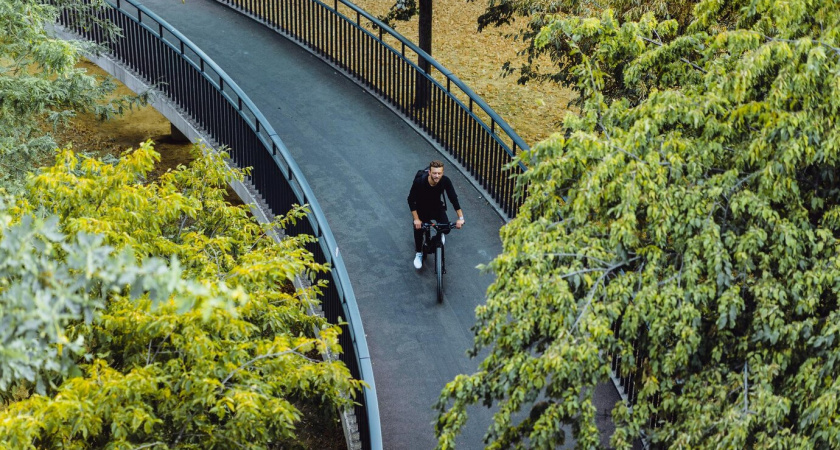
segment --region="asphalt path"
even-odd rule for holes
[[[181,32],[208,55],[239,85],[265,116],[296,159],[322,207],[344,258],[358,303],[371,356],[381,416],[384,449],[427,449],[435,447],[433,406],[445,384],[459,374],[475,372],[478,361],[465,356],[471,346],[475,307],[482,303],[493,276],[476,269],[502,251],[498,232],[504,222],[461,172],[448,165],[444,173],[452,179],[466,218],[465,228],[453,231],[447,239],[446,298],[442,304],[436,303],[434,270],[428,256],[425,267],[417,272],[413,266],[412,221],[406,199],[415,171],[441,156],[424,138],[370,94],[317,58],[270,29],[226,7],[209,0],[143,0],[143,4]],[[460,449],[482,448],[482,438],[491,421],[491,410],[475,406],[457,444]]]

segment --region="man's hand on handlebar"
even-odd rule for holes
[[[465,220],[463,219],[458,219],[455,224],[455,227],[460,230],[465,223]]]
[[[422,221],[418,219],[416,219],[412,222],[414,223],[414,228],[420,230],[422,226]]]

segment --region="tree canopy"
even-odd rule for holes
[[[70,12],[72,19],[91,24],[103,2],[8,0],[0,3],[0,128],[0,448],[301,448],[299,424],[319,413],[337,418],[336,410],[350,406],[362,383],[352,379],[346,366],[330,356],[342,352],[337,340],[341,328],[312,313],[323,284],[299,287],[295,283],[329,268],[316,262],[304,245],[313,242],[312,236],[285,236],[277,243],[274,236],[306,215],[306,207],[297,207],[271,224],[258,224],[244,205],[233,206],[226,200],[228,182],[242,179],[248,171],[228,169],[224,156],[196,145],[192,164],[159,173],[155,166],[161,158],[149,142],[114,159],[56,149],[53,130],[83,112],[106,118],[144,100],[146,96],[109,98],[115,83],[92,76],[74,66],[83,53],[98,51],[90,42],[55,40],[48,31],[60,11]],[[119,31],[105,21],[99,27],[115,36]]]
[[[478,30],[511,23],[520,19],[527,22],[509,37],[522,44],[521,54],[527,55],[526,61],[518,67],[513,67],[509,61],[503,68],[508,75],[518,73],[518,82],[523,84],[534,81],[563,83],[577,89],[577,83],[570,70],[581,63],[580,57],[571,48],[579,48],[586,53],[598,43],[597,39],[586,38],[578,39],[572,44],[566,36],[557,34],[550,44],[539,43],[536,39],[543,29],[560,17],[597,17],[607,9],[612,9],[614,19],[620,23],[639,19],[647,14],[661,20],[671,19],[681,33],[692,19],[692,10],[697,1],[673,2],[658,0],[639,1],[627,0],[594,1],[590,0],[568,0],[549,2],[538,0],[490,0],[484,14],[478,18]],[[623,97],[629,95],[620,81],[624,66],[616,65],[604,70],[613,76],[605,79],[603,94],[614,97]],[[727,20],[722,14],[719,19]]]
[[[840,317],[837,294],[840,290],[840,192],[837,187],[840,140],[840,9],[830,0],[700,1],[685,23],[649,12],[632,21],[608,7],[589,17],[546,13],[532,44],[540,50],[552,47],[570,61],[557,71],[580,92],[581,113],[568,116],[561,131],[520,156],[530,169],[518,180],[528,196],[517,217],[502,229],[503,251],[488,267],[497,275],[486,304],[478,308],[474,354],[486,354],[475,374],[457,376],[441,393],[437,426],[440,448],[453,448],[455,436],[467,419],[466,405],[481,403],[499,408],[486,437],[488,448],[553,448],[573,436],[579,449],[600,446],[592,398],[593,387],[608,380],[611,358],[620,357],[621,373],[633,375],[637,390],[632,405],[617,404],[612,412],[616,427],[610,445],[628,449],[639,435],[662,448],[837,448],[840,444],[838,397],[840,390]]]
[[[3,325],[0,331],[0,392],[7,392],[11,386],[23,381],[34,384],[37,392],[44,393],[49,380],[44,374],[62,375],[79,374],[74,360],[84,352],[84,336],[76,336],[72,341],[67,326],[80,320],[90,323],[102,308],[111,291],[118,292],[130,287],[150,291],[149,299],[155,301],[167,300],[177,290],[185,291],[194,290],[188,281],[181,281],[181,271],[176,261],[169,266],[159,258],[150,258],[138,265],[130,248],[119,252],[104,243],[101,235],[79,233],[68,236],[62,233],[57,217],[25,214],[13,214],[7,209],[11,199],[6,197],[0,207],[0,220],[4,224],[0,242],[0,276],[3,280],[0,292],[0,319]]]
[[[347,406],[361,383],[352,379],[343,363],[324,357],[341,351],[337,340],[340,328],[309,312],[322,285],[296,289],[293,278],[325,270],[303,246],[311,236],[286,237],[278,244],[269,236],[275,227],[281,229],[302,218],[305,209],[296,209],[272,224],[258,225],[243,206],[233,206],[224,201],[226,183],[243,172],[229,170],[220,155],[198,153],[195,162],[149,181],[149,172],[159,157],[148,142],[111,165],[67,150],[58,153],[55,164],[29,180],[28,197],[18,202],[4,235],[4,243],[32,222],[28,217],[46,215],[61,226],[33,232],[32,245],[18,251],[47,255],[68,267],[60,272],[42,271],[31,297],[53,299],[34,311],[44,316],[63,312],[50,309],[66,301],[63,284],[71,284],[70,294],[98,292],[88,320],[82,320],[77,309],[65,317],[60,339],[49,348],[74,360],[79,370],[66,376],[56,372],[44,374],[50,383],[46,392],[13,402],[0,412],[0,447],[37,448],[73,445],[80,448],[192,447],[211,448],[291,446],[295,441],[295,427],[301,417],[300,406],[308,402],[328,409]],[[168,283],[132,283],[134,270],[105,266],[127,249],[141,262],[153,260],[180,261],[156,275],[168,275]],[[87,254],[71,246],[91,239],[95,235],[107,245]],[[61,353],[65,342],[84,344],[78,353]],[[26,320],[4,304],[3,320]],[[114,290],[101,281],[116,273]],[[173,294],[155,302],[161,288]]]

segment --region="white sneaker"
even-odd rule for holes
[[[445,236],[446,236],[445,234],[441,234],[441,244],[444,244],[445,246]]]
[[[423,254],[421,252],[417,252],[415,256],[414,261],[414,267],[418,270],[422,268],[422,258]]]

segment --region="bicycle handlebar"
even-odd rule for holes
[[[427,222],[422,223],[422,229],[435,228],[441,231],[457,229],[455,222],[443,223]]]

